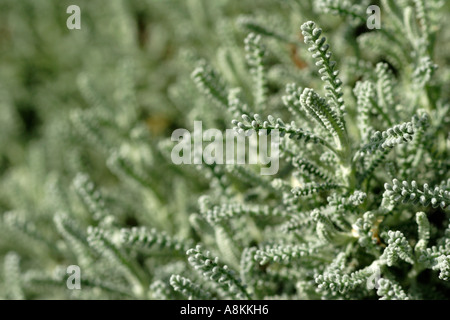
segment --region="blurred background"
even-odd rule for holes
[[[49,290],[27,284],[24,294],[18,287],[59,271],[58,266],[81,262],[76,242],[71,244],[54,223],[56,214],[68,215],[84,233],[87,226],[100,224],[96,209],[88,206],[75,179],[80,172],[89,176],[89,182],[101,191],[105,215],[122,227],[143,225],[155,227],[183,238],[199,239],[188,221],[190,214],[197,210],[198,195],[209,189],[213,172],[200,172],[194,167],[180,169],[170,163],[170,135],[175,128],[191,129],[195,118],[220,129],[231,128],[230,120],[199,93],[190,75],[196,66],[207,61],[215,65],[232,85],[243,87],[243,94],[251,98],[250,76],[246,67],[243,41],[249,30],[245,27],[250,15],[261,18],[259,23],[274,26],[292,35],[292,41],[299,41],[301,13],[282,1],[172,0],[90,1],[62,0],[1,0],[0,5],[0,263],[0,298],[62,298],[69,294],[60,286]],[[282,60],[290,63],[285,69],[305,67],[292,44],[285,43],[281,46],[274,42],[272,46]],[[75,4],[81,8],[81,30],[69,30],[66,25],[68,7]],[[106,264],[95,259],[85,263],[92,274],[105,273]],[[273,85],[274,92],[283,92],[284,81]],[[14,276],[16,262],[20,267],[20,279]],[[278,109],[282,102],[277,95],[274,104]],[[308,12],[312,12],[312,3],[304,3]],[[287,71],[286,77],[303,77]],[[273,15],[274,10],[282,14]]]

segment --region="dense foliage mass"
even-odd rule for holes
[[[369,1],[331,0],[310,1],[296,0],[143,0],[77,1],[82,13],[82,30],[68,30],[66,25],[68,1],[1,0],[0,13],[0,298],[11,299],[448,299],[450,295],[450,67],[450,3],[437,0],[376,1],[381,10],[381,29],[367,28]],[[277,129],[282,133],[280,171],[274,176],[260,176],[260,165],[176,165],[171,161],[172,131],[180,127],[193,131],[194,120],[202,120],[204,128],[268,131]],[[66,285],[70,264],[81,268],[81,290],[70,290]]]

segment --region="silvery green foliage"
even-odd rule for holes
[[[265,65],[266,52],[265,48],[261,42],[261,36],[250,33],[244,41],[245,45],[245,49],[247,53],[246,58],[248,64],[250,68],[250,72],[253,76],[254,80],[254,85],[253,92],[255,92],[254,97],[255,105],[261,109],[262,105],[266,102],[267,96],[267,83]]]
[[[239,0],[137,1],[86,2],[82,7],[82,30],[68,31],[63,22],[66,8],[61,1],[3,0],[0,5],[0,110],[0,298],[13,299],[377,299],[448,299],[450,292],[450,146],[449,19],[450,2],[381,0],[381,30],[366,30],[368,1],[336,0],[306,1]],[[202,121],[203,129],[216,128],[271,135],[275,129],[280,132],[280,170],[275,176],[260,176],[261,165],[174,165],[171,161],[171,132],[178,127],[192,130],[194,120]],[[80,265],[82,290],[67,289],[68,265]]]
[[[212,257],[209,251],[202,252],[201,247],[199,245],[192,249],[190,249],[185,253],[189,256],[188,260],[192,267],[200,273],[205,278],[216,283],[221,290],[228,298],[241,299],[249,299],[250,297],[245,288],[242,284],[240,279],[235,276],[234,271],[230,269],[227,265],[220,265],[218,257]]]
[[[434,208],[440,207],[444,209],[447,208],[450,203],[450,191],[439,187],[431,188],[425,183],[421,191],[414,179],[410,184],[406,181],[401,182],[394,178],[392,186],[386,182],[385,187],[386,191],[384,194],[385,197],[391,200],[391,202],[396,202],[401,201],[405,203],[421,204],[423,206],[428,206],[430,205]]]
[[[401,286],[387,279],[380,279],[379,282],[379,288],[377,289],[377,293],[380,297],[380,300],[409,300],[408,296],[405,293],[401,287]]]
[[[203,290],[197,285],[190,280],[179,275],[172,275],[170,279],[170,283],[173,288],[177,291],[181,293],[190,300],[196,299],[201,300],[208,300],[212,298],[209,293]]]

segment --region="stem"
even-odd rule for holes
[[[334,154],[340,158],[341,156],[339,151],[332,146],[329,142],[318,136],[312,134],[308,134],[311,136],[309,137],[314,137],[314,139],[317,139],[318,143],[324,146],[334,153]],[[288,130],[284,129],[284,130],[286,134],[290,134],[297,135],[298,134],[296,130]],[[271,128],[269,129],[274,129],[283,130],[282,128]]]
[[[351,148],[349,146],[349,141],[348,136],[346,133],[344,142],[344,146],[341,146],[342,150],[338,154],[340,161],[340,169],[346,185],[349,191],[354,191],[356,184],[356,171],[352,160],[353,156],[351,152]]]

